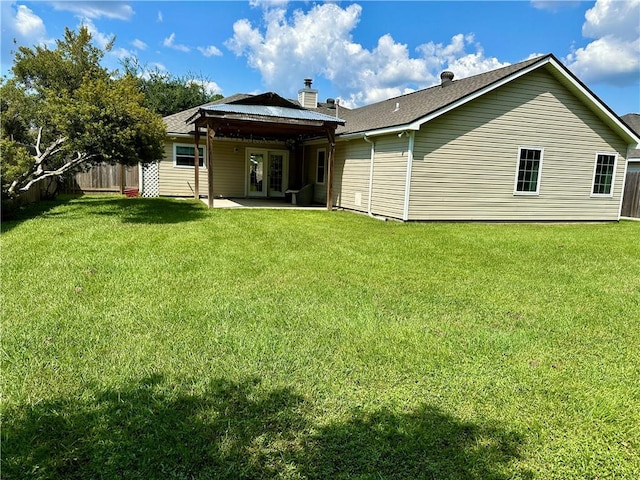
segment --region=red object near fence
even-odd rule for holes
[[[137,197],[139,196],[139,192],[138,188],[125,188],[124,190],[124,194],[128,197],[130,198],[133,197]]]

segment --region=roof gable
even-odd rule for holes
[[[535,63],[545,57],[540,57],[473,76],[451,81],[444,86],[438,85],[366,106],[351,110],[348,115],[346,128],[339,130],[340,134],[368,131],[387,128],[395,126],[405,126],[430,114],[452,105],[491,85],[511,76]]]
[[[640,143],[640,137],[574,75],[551,54],[548,54],[488,72],[439,85],[350,111],[345,117],[347,121],[346,127],[338,129],[337,134],[347,138],[351,135],[377,135],[405,130],[417,130],[425,123],[451,110],[467,103],[523,75],[540,68],[545,68],[585,104],[605,123],[629,143]]]

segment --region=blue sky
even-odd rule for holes
[[[177,76],[193,75],[207,81],[207,88],[224,95],[273,91],[294,99],[306,76],[312,78],[322,100],[333,96],[349,107],[363,105],[436,84],[441,70],[450,69],[458,79],[540,54],[553,53],[618,114],[640,112],[640,0],[554,1],[461,2],[366,1],[362,2],[210,1],[1,1],[2,42],[1,51],[2,75],[9,74],[15,46],[51,45],[62,36],[65,27],[88,26],[99,46],[116,36],[115,48],[104,58],[105,67],[117,69],[123,56],[135,56],[147,68],[165,70]]]

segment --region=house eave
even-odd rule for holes
[[[398,134],[407,131],[416,131],[420,129],[418,125],[418,127],[413,123],[393,126],[372,130],[356,132],[345,134],[341,134],[337,135],[337,140],[349,140],[359,138],[377,136],[393,134]]]
[[[348,140],[358,138],[400,133],[404,131],[417,131],[425,124],[488,93],[493,91],[512,81],[540,68],[547,66],[550,72],[564,85],[577,96],[611,128],[627,142],[633,149],[640,145],[640,137],[632,130],[605,104],[551,54],[530,65],[447,105],[405,124],[338,135],[339,140]]]

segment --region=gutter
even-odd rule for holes
[[[369,138],[369,137],[385,135],[390,134],[398,134],[412,130],[420,130],[419,124],[416,128],[415,123],[410,124],[406,124],[398,126],[374,130],[375,131],[360,132],[344,134],[337,134],[336,137],[337,140],[348,140],[360,138],[365,137]]]

